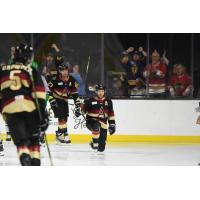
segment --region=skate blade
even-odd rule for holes
[[[55,144],[59,146],[71,146],[71,143],[62,143],[58,141],[57,140]]]

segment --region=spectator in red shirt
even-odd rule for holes
[[[170,95],[173,97],[186,97],[190,96],[192,89],[192,84],[191,77],[187,74],[185,65],[179,64],[175,64],[173,69],[173,73],[171,79],[170,77],[170,82],[168,87],[170,92]]]
[[[147,85],[148,83],[149,92],[149,96],[152,98],[164,98],[166,93],[166,80],[167,66],[162,62],[161,61],[160,55],[157,50],[154,50],[151,57],[152,58],[152,62],[148,65],[146,66],[144,70],[143,75],[146,79]]]

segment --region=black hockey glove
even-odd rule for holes
[[[39,127],[41,132],[45,132],[47,129],[49,125],[49,116],[46,110],[45,113],[44,112],[43,117],[40,122],[40,126]]]
[[[51,106],[52,109],[59,107],[58,106],[57,102],[55,98],[49,98],[49,102]]]
[[[110,135],[113,135],[115,133],[116,129],[116,124],[109,124],[109,128],[108,128]]]

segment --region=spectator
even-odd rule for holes
[[[143,47],[139,47],[138,50],[134,50],[134,48],[133,47],[129,47],[126,51],[123,52],[123,55],[121,61],[125,66],[125,68],[127,75],[127,80],[128,90],[129,96],[135,96],[140,95],[145,93],[145,89],[144,78],[142,73],[144,69],[146,59],[145,58],[147,55],[145,51],[144,52]],[[131,53],[131,57],[130,55]]]
[[[192,89],[192,84],[191,77],[187,74],[185,65],[180,64],[175,64],[173,69],[173,73],[171,79],[170,77],[170,82],[168,87],[170,92],[171,97],[189,97],[191,93]]]
[[[10,53],[10,57],[8,61],[8,65],[9,65],[13,64],[13,60],[15,56],[15,47],[13,46],[12,45]],[[32,60],[31,67],[36,68],[34,69],[38,69],[38,65],[36,61],[34,60]]]
[[[64,61],[64,59],[60,54],[60,50],[57,46],[56,44],[52,44],[51,47],[51,49],[44,61],[43,63],[43,67],[42,74],[47,78],[49,76],[51,76],[57,74],[57,65],[58,65]]]
[[[43,68],[42,73],[45,77],[49,75],[54,75],[52,74],[56,73],[56,67],[54,61],[54,55],[52,53],[48,53],[48,54],[43,63]]]
[[[73,69],[73,72],[69,74],[71,74],[72,75],[79,85],[78,92],[79,96],[86,96],[85,88],[85,84],[80,74],[80,69],[78,65],[74,65],[72,69]]]
[[[169,60],[166,56],[166,50],[164,50],[164,51],[161,58],[161,63],[165,64],[167,67],[169,64]]]
[[[120,98],[124,96],[128,96],[127,95],[126,83],[125,85],[126,81],[123,75],[121,74],[122,75],[113,77],[112,82],[112,88],[111,92],[112,91],[111,95],[116,98]]]
[[[160,54],[156,51],[158,50],[154,50],[154,51],[152,54],[152,62],[148,65],[146,66],[144,71],[143,74],[146,79],[149,89],[149,91],[148,91],[151,98],[164,98],[166,94],[166,77],[167,69],[166,65],[161,62]]]

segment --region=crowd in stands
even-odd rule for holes
[[[128,49],[122,52],[120,60],[124,67],[125,75],[120,74],[117,78],[116,76],[113,78],[112,89],[113,90],[116,90],[111,93],[115,96],[128,96],[131,98],[140,98],[146,96],[150,98],[164,98],[168,97],[175,98],[184,98],[189,97],[192,93],[192,80],[190,75],[188,74],[186,66],[180,63],[170,63],[166,55],[166,51],[164,51],[162,55],[155,49],[148,56],[146,50],[145,52],[142,46],[137,49],[133,47],[129,47]],[[147,63],[147,55],[149,58],[150,62]]]

